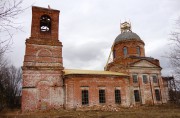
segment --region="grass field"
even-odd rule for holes
[[[131,108],[123,108],[119,110],[121,111],[112,111],[114,112],[106,111],[100,111],[96,110],[90,111],[84,111],[66,110],[56,110],[45,112],[46,111],[42,112],[25,113],[21,113],[20,109],[8,110],[7,109],[0,112],[0,118],[180,118],[180,106],[176,105],[165,104],[165,105],[147,106],[143,106]]]

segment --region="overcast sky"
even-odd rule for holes
[[[173,28],[174,21],[180,16],[180,0],[24,0],[23,7],[29,7],[24,13],[18,16],[16,22],[20,23],[23,28],[22,31],[17,31],[13,39],[13,43],[11,51],[7,54],[9,59],[14,65],[18,67],[22,66],[25,52],[25,40],[30,37],[31,19],[32,14],[31,9],[31,5],[43,7],[48,7],[49,4],[52,9],[60,10],[59,27],[59,39],[63,45],[63,61],[65,69],[84,69],[103,70],[109,55],[112,44],[115,39],[120,33],[120,22],[130,21],[132,25],[132,31],[138,34],[145,43],[145,48],[146,56],[150,56],[159,59],[160,63],[163,68],[162,75],[171,75],[172,73],[169,67],[167,58],[162,57],[169,51],[168,42],[169,35]]]

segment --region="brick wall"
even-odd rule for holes
[[[127,51],[128,53],[126,57],[131,56],[138,56],[136,48],[137,46],[140,47],[140,56],[144,57],[145,55],[144,43],[142,41],[136,40],[132,40],[128,41],[121,41],[120,43],[116,43],[114,46],[113,50],[115,50],[115,55],[116,55],[114,59],[115,60],[119,58],[120,57],[124,57],[123,50],[124,47],[127,47],[128,50]]]
[[[68,108],[75,108],[82,107],[82,93],[81,93],[83,89],[87,89],[89,92],[89,102],[88,106],[99,105],[112,105],[129,106],[130,103],[129,98],[129,80],[126,78],[118,76],[119,77],[113,76],[109,76],[91,75],[66,75],[64,79],[65,83],[65,88],[66,92],[65,99],[65,107]],[[101,89],[101,88],[105,90],[106,103],[103,104],[99,103],[99,89]],[[115,89],[119,89],[121,92],[121,104],[115,104],[115,95],[114,91]]]

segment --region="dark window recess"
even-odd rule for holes
[[[113,50],[113,58],[117,57],[116,56],[116,50]]]
[[[139,57],[140,55],[141,51],[140,53],[140,47],[138,46],[137,45],[136,50]]]
[[[138,79],[137,75],[133,75],[132,78],[133,76],[133,83],[138,83]]]
[[[88,90],[82,90],[82,105],[88,105],[89,103],[89,99]]]
[[[155,89],[155,94],[157,102],[158,101],[160,101],[160,93],[158,89]]]
[[[143,83],[147,84],[148,80],[147,79],[147,75],[143,75]]]
[[[115,93],[115,102],[116,104],[120,104],[121,102],[121,95],[120,90],[117,90],[116,88]]]
[[[135,102],[140,102],[139,90],[134,90],[134,94]]]
[[[51,18],[47,15],[42,15],[40,19],[40,31],[43,32],[50,32],[51,28]]]
[[[157,83],[158,81],[157,80],[157,76],[152,76],[153,80],[153,83]]]
[[[127,52],[127,47],[125,47],[124,46],[123,51],[124,56],[127,56],[128,50]]]
[[[105,99],[105,90],[99,90],[99,103],[105,103],[106,102]]]

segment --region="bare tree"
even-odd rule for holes
[[[22,8],[22,4],[23,0],[0,0],[0,109],[6,106],[13,108],[13,107],[17,106],[16,103],[16,97],[20,95],[21,91],[21,70],[20,68],[18,69],[13,66],[8,66],[8,61],[4,58],[4,54],[9,48],[12,42],[14,31],[21,30],[20,24],[16,22],[15,21],[15,20],[21,12],[22,13],[25,9],[26,8]]]
[[[21,81],[22,79],[21,74],[22,76],[20,67],[19,69],[18,69],[13,66],[9,66],[11,67],[2,67],[0,73],[0,96],[1,94],[0,102],[0,106],[1,108],[6,107],[12,108],[17,107],[18,103],[17,98],[19,99],[21,94]]]
[[[9,75],[7,75],[9,79],[8,83],[7,92],[8,90],[7,94],[7,98],[8,106],[12,108],[17,106],[16,99],[18,97],[20,97],[21,91],[21,79],[22,81],[21,74],[22,76],[21,71],[21,70],[19,67],[18,69],[13,66],[11,66],[8,68],[8,72],[7,74]]]
[[[24,0],[0,0],[0,55],[6,51],[10,45],[13,34],[12,30],[14,29],[18,30],[16,29],[21,29],[19,24],[14,21],[20,13],[21,13],[25,10],[21,7],[21,5],[23,1]]]
[[[177,100],[180,99],[180,16],[176,22],[174,30],[171,34],[171,39],[170,37],[171,45],[171,50],[168,58],[169,58],[171,66],[174,72],[173,77],[174,75],[174,82],[175,90],[171,90],[171,94],[173,92],[175,92],[175,96],[171,96],[169,97],[174,97],[173,99]]]
[[[169,57],[171,64],[172,67],[174,71],[176,78],[180,79],[180,16],[179,18],[176,22],[176,27],[172,33],[171,32],[171,36],[170,40],[172,41],[172,45],[171,50]]]

